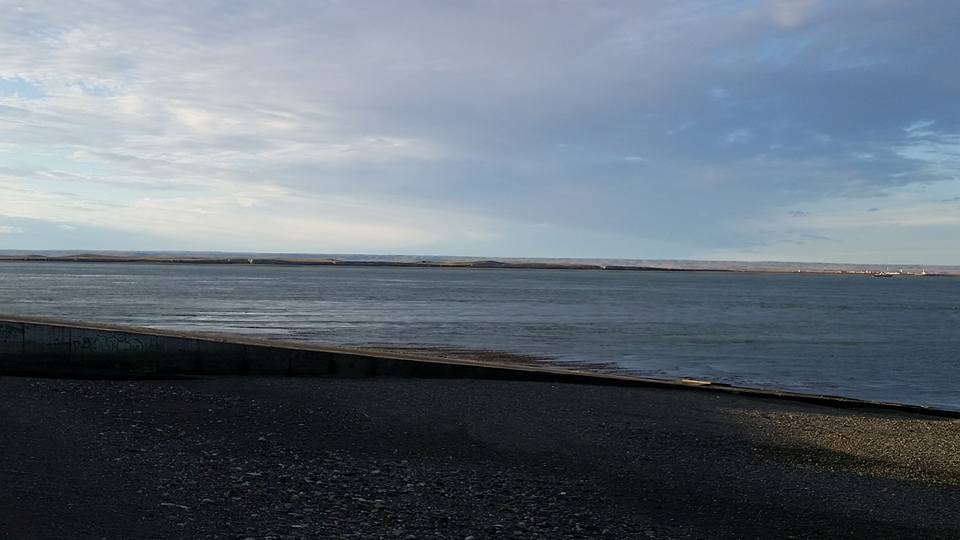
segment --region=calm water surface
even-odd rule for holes
[[[47,316],[177,329],[226,332],[340,345],[391,344],[466,347],[554,357],[574,361],[611,361],[638,373],[661,377],[696,377],[748,386],[781,388],[960,409],[960,278],[886,278],[822,275],[469,269],[40,263],[0,263],[0,313]]]

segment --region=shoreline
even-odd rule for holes
[[[270,356],[312,354],[348,357],[352,377],[382,377],[499,378],[579,383],[589,385],[665,388],[819,404],[839,409],[850,408],[889,410],[947,418],[960,418],[960,410],[832,395],[736,386],[724,383],[691,378],[667,379],[637,375],[605,363],[572,363],[494,351],[473,351],[449,347],[341,347],[230,334],[190,332],[124,325],[47,318],[0,315],[0,324],[36,325],[64,330],[75,329],[84,334],[103,332],[122,335],[124,340],[133,337],[172,338],[174,350],[178,350],[177,341],[209,344],[218,360],[229,353],[247,355],[247,348],[252,347],[271,375],[337,376],[338,370],[309,370],[302,374],[292,373],[288,358],[286,369],[279,366]],[[50,371],[41,364],[36,366],[2,367],[0,375],[107,377],[124,376],[188,376],[206,373],[174,361],[172,371],[112,369],[102,365],[92,370],[73,362]],[[255,373],[246,362],[232,362],[212,373],[246,375]],[[413,366],[422,366],[429,371],[418,375],[398,366],[397,362]],[[377,375],[376,363],[383,363],[391,367]],[[117,357],[118,350],[105,351],[106,359]],[[364,366],[357,372],[353,367],[359,359]],[[69,349],[46,349],[49,353],[58,350],[69,355]],[[6,342],[7,351],[17,344]],[[215,352],[224,346],[228,352]],[[73,340],[60,344],[70,346]]]
[[[737,263],[733,266],[699,261],[687,261],[686,267],[680,260],[670,264],[645,265],[635,264],[606,264],[568,260],[557,262],[529,260],[503,260],[472,258],[457,258],[425,260],[371,260],[322,257],[208,256],[162,255],[138,256],[86,254],[70,255],[0,255],[0,263],[36,262],[45,263],[76,263],[186,265],[242,265],[352,267],[502,269],[529,270],[576,270],[650,272],[702,272],[833,275],[885,277],[960,277],[960,270],[927,272],[918,265],[902,265],[912,270],[889,271],[889,265],[872,264],[856,265],[835,265],[815,263],[777,263],[778,267],[774,268],[760,263]]]
[[[396,354],[443,359],[535,367],[545,367],[561,369],[572,369],[592,373],[643,377],[642,375],[622,367],[613,362],[595,361],[597,362],[559,360],[550,357],[524,354],[491,349],[473,349],[451,346],[436,346],[409,344],[374,343],[369,345],[361,344],[354,349],[391,355]]]
[[[543,367],[577,371],[589,375],[611,375],[673,386],[679,385],[683,388],[698,388],[751,396],[799,401],[832,403],[837,407],[855,407],[859,404],[869,407],[887,408],[941,417],[960,418],[960,408],[953,408],[904,402],[862,398],[837,394],[819,393],[815,391],[792,390],[787,388],[772,386],[745,386],[692,376],[683,376],[675,378],[656,377],[622,367],[611,361],[574,361],[488,349],[471,349],[448,346],[394,345],[377,343],[369,346],[357,346],[355,350],[393,355],[398,354],[432,358],[535,367]]]

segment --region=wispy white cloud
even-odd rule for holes
[[[918,164],[918,175],[924,180],[952,181],[960,184],[960,132],[950,133],[932,129],[933,122],[911,124],[908,130],[908,139],[895,147],[894,152],[900,157]]]
[[[732,131],[726,134],[725,141],[730,144],[735,144],[746,143],[753,137],[749,129],[740,128]]]
[[[775,23],[786,28],[794,28],[802,25],[806,23],[815,16],[822,6],[822,0],[767,0],[766,4],[769,10],[770,16]]]

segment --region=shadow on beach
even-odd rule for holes
[[[960,536],[957,449],[960,445],[960,422],[883,412],[833,409],[814,405],[693,391],[485,380],[358,379],[230,377],[174,381],[86,381],[0,377],[0,421],[6,427],[0,448],[7,460],[0,472],[0,524],[9,537],[176,537],[553,538],[658,538],[749,537],[947,538]]]

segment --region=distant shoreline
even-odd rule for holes
[[[435,268],[552,269],[577,270],[622,270],[645,271],[731,271],[722,269],[695,269],[664,267],[562,263],[516,262],[507,262],[495,260],[435,261],[390,261],[350,260],[319,258],[235,257],[137,256],[103,256],[99,255],[51,256],[29,255],[31,256],[0,256],[0,262],[45,262],[130,263],[173,264],[267,265],[308,266],[418,267]]]
[[[0,255],[0,262],[89,263],[185,264],[304,266],[386,267],[439,268],[584,270],[694,272],[772,273],[789,274],[867,275],[881,277],[959,277],[960,273],[951,271],[935,272],[908,270],[889,271],[876,269],[877,265],[864,265],[868,268],[818,268],[802,267],[794,269],[787,267],[770,268],[760,265],[754,268],[748,267],[724,268],[720,262],[714,267],[699,262],[697,267],[640,265],[534,261],[523,260],[519,261],[487,259],[413,260],[377,260],[299,257],[190,256],[180,255],[103,255],[99,254],[47,255],[32,254],[28,255]]]

